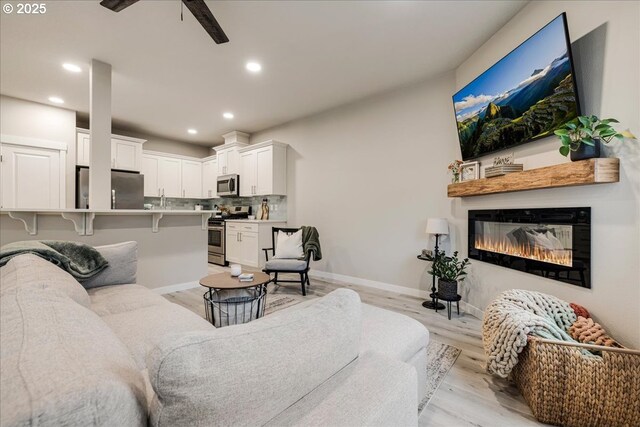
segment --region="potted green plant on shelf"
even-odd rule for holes
[[[465,270],[470,263],[468,258],[461,260],[458,257],[458,251],[455,251],[451,257],[441,252],[434,260],[429,274],[438,277],[438,296],[443,299],[454,299],[458,293],[458,282],[462,282],[467,274]]]
[[[562,145],[559,149],[560,154],[564,156],[570,155],[571,160],[574,161],[600,157],[601,141],[608,143],[615,138],[622,140],[626,138],[632,139],[636,139],[634,135],[628,131],[617,132],[610,123],[620,123],[615,119],[611,118],[607,119],[600,119],[594,115],[590,116],[579,116],[575,119],[568,122],[559,129],[554,132],[560,139]]]

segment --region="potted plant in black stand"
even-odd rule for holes
[[[452,256],[440,255],[434,260],[430,273],[438,278],[438,298],[445,300],[456,300],[458,292],[458,282],[463,280],[467,274],[465,270],[470,263],[468,258],[461,260],[457,257],[459,252],[455,251]]]
[[[560,154],[564,156],[570,155],[571,160],[574,161],[600,157],[601,141],[608,143],[615,138],[622,140],[625,138],[636,139],[634,135],[627,131],[617,132],[610,123],[620,123],[615,119],[611,118],[607,119],[600,119],[594,115],[590,116],[579,116],[554,132],[560,139],[562,145],[559,149]]]

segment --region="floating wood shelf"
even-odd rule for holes
[[[573,162],[507,174],[499,177],[487,178],[452,184],[448,186],[448,197],[466,197],[509,192],[560,187],[619,182],[619,158],[597,158]]]

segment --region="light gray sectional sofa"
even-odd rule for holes
[[[417,425],[417,405],[425,391],[427,330],[420,323],[401,315],[362,304],[355,292],[341,288],[326,296],[275,313],[250,323],[217,329],[202,318],[135,283],[136,243],[130,242],[98,248],[111,265],[83,287],[65,271],[34,255],[18,255],[0,270],[0,426],[59,425],[141,426],[325,425],[338,426],[371,425]]]

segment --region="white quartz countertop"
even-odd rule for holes
[[[155,214],[178,215],[191,215],[214,214],[214,211],[210,210],[177,210],[155,209],[150,210],[138,209],[117,209],[109,210],[87,209],[36,209],[14,208],[2,208],[0,213],[5,214],[12,212],[19,212],[45,214],[78,213],[93,213],[99,215],[148,215]]]
[[[273,219],[268,220],[248,219],[229,219],[224,221],[228,222],[247,223],[285,223],[288,221],[286,220],[271,220]]]

